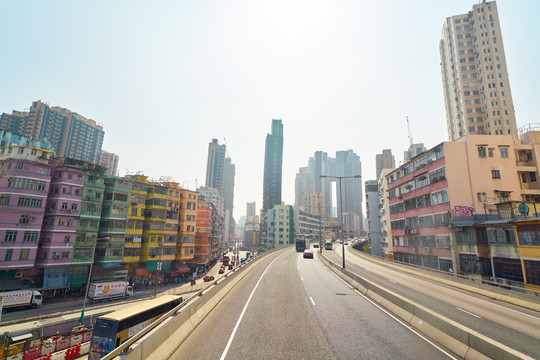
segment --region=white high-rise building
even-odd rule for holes
[[[499,19],[495,1],[484,1],[473,6],[472,10],[467,13],[448,17],[443,26],[440,46],[441,68],[446,110],[448,136],[450,141],[469,134],[512,135],[514,139],[518,140],[518,134],[515,116]]]

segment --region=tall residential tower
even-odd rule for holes
[[[283,143],[283,125],[281,119],[273,119],[271,134],[267,134],[265,146],[264,176],[263,183],[263,213],[277,205],[281,205],[282,173]]]
[[[42,140],[51,144],[56,153],[56,157],[65,157],[95,164],[99,163],[104,136],[103,127],[95,122],[67,109],[59,107],[51,107],[47,104],[38,100],[33,102],[29,112],[13,111],[11,115],[5,113],[0,116],[0,129],[22,135],[34,140]]]
[[[229,230],[225,234],[225,241],[234,237],[234,233],[235,223],[233,217],[234,188],[235,166],[227,155],[226,144],[220,145],[217,139],[212,139],[212,143],[209,143],[208,152],[207,170],[206,175],[206,187],[217,189],[224,199],[225,205],[225,224]]]
[[[473,6],[472,10],[465,14],[448,17],[443,26],[440,45],[441,68],[446,110],[448,136],[450,141],[469,134],[510,135],[517,141],[518,134],[510,86],[499,18],[495,1],[488,2],[484,1]]]

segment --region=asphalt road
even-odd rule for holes
[[[303,259],[301,255],[290,249],[280,255],[279,252],[255,264],[256,268],[219,303],[216,307],[175,352],[171,359],[358,359],[362,358],[381,359],[447,359],[448,355],[397,321],[353,290],[322,265],[318,259]]]
[[[540,313],[476,294],[405,272],[360,257],[346,250],[346,268],[363,277],[453,320],[508,346],[535,358],[540,358]],[[334,245],[334,251],[325,251],[325,256],[337,263],[342,264],[342,256],[341,245]]]

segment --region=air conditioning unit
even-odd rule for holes
[[[411,251],[416,252],[416,247],[412,247],[411,250]]]
[[[499,278],[498,281],[499,283],[504,285],[508,285],[508,280],[504,278]]]
[[[23,274],[23,273],[22,271],[18,271],[15,273],[15,277],[18,278],[22,278]]]
[[[432,252],[431,248],[427,247],[425,247],[425,252],[427,253],[431,253]]]

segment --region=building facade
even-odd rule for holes
[[[371,246],[371,254],[379,257],[383,257],[381,237],[382,238],[380,215],[379,201],[378,182],[375,180],[370,180],[365,182],[366,204],[366,213],[368,224],[368,236]]]
[[[264,249],[270,249],[284,246],[294,244],[295,229],[294,220],[294,208],[290,205],[275,205],[272,209],[266,212],[263,217],[265,217],[261,223],[261,241]]]
[[[265,145],[264,173],[263,176],[263,212],[273,208],[274,205],[281,205],[282,196],[282,172],[283,150],[283,125],[281,119],[273,119],[272,124],[271,133],[267,135]]]
[[[113,153],[108,152],[101,149],[99,161],[99,165],[107,169],[107,175],[113,176],[117,176],[118,174],[118,170],[119,156]]]
[[[526,127],[520,141],[514,140],[511,135],[492,136],[486,135],[470,135],[453,142],[445,142],[414,158],[399,168],[387,174],[389,206],[392,240],[389,250],[395,260],[407,262],[421,266],[479,276],[498,278],[508,269],[522,271],[512,224],[505,224],[500,208],[505,203],[533,201],[540,196],[537,161],[539,153],[540,133]]]
[[[49,161],[53,152],[48,150],[35,148],[29,141],[26,145],[20,145],[8,143],[0,148],[0,240],[0,279],[6,290],[14,290],[20,288],[20,280],[37,276],[39,272],[35,265],[38,258],[38,251],[48,194],[50,189],[52,166]]]
[[[3,114],[0,118],[0,129],[10,131],[27,137],[31,139],[42,140],[49,142],[58,157],[65,157],[85,161],[94,164],[98,164],[104,137],[103,127],[95,122],[67,109],[59,107],[51,107],[47,104],[38,100],[33,102],[28,113],[15,111],[11,114]]]
[[[396,168],[395,167],[395,160],[393,155],[392,154],[391,149],[384,149],[381,154],[376,154],[376,177],[378,180],[383,169],[387,168],[392,169]]]
[[[446,111],[448,138],[452,141],[469,134],[509,135],[518,140],[518,135],[513,102],[511,92],[501,29],[496,2],[492,1],[483,1],[474,5],[471,11],[465,14],[448,17],[443,26],[440,44],[441,69]]]

